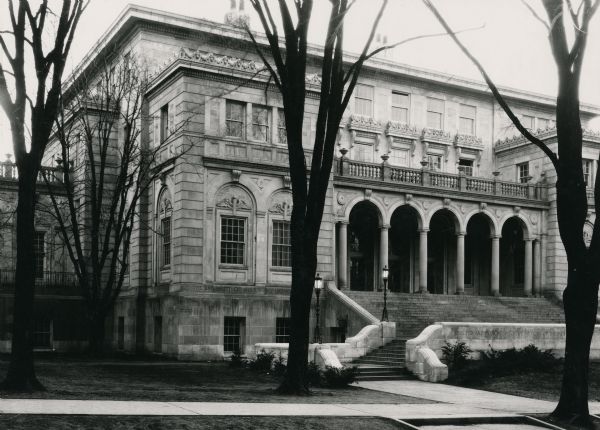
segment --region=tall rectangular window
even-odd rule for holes
[[[459,125],[459,133],[466,135],[475,135],[476,108],[475,106],[460,104]]]
[[[373,101],[374,87],[369,85],[357,84],[355,88],[355,109],[357,114],[369,117],[373,117]]]
[[[39,231],[34,232],[34,264],[35,278],[42,279],[44,275],[45,263],[45,232]]]
[[[290,223],[286,221],[277,220],[273,222],[272,256],[272,265],[278,267],[291,267],[291,246],[290,227]]]
[[[444,102],[444,100],[433,98],[427,98],[427,127],[435,129],[443,129]]]
[[[242,350],[243,346],[242,341],[243,331],[245,324],[245,317],[231,317],[226,316],[224,319],[224,352],[243,352]]]
[[[275,343],[289,343],[290,318],[282,318],[278,317],[276,320],[276,336]]]
[[[373,162],[373,149],[372,145],[355,143],[353,148],[354,156],[357,161],[368,162]]]
[[[223,216],[221,219],[221,239],[220,262],[224,264],[235,264],[240,265],[244,264],[245,250],[245,219],[243,218]]]
[[[593,182],[592,173],[592,160],[587,159],[583,159],[582,162],[582,167],[583,171],[584,181],[587,187],[591,187],[595,184],[591,183]]]
[[[232,137],[244,138],[245,118],[245,105],[244,103],[228,100],[226,100],[226,135]]]
[[[408,166],[409,156],[409,150],[405,149],[392,149],[390,153],[390,163],[399,166]]]
[[[529,165],[528,161],[523,163],[517,164],[517,178],[518,182],[522,183],[526,183],[530,180],[529,173]]]
[[[473,176],[473,160],[464,159],[460,159],[459,162],[459,167],[461,167],[464,172],[466,176]]]
[[[405,124],[409,124],[409,114],[410,98],[408,94],[393,91],[392,94],[392,106],[391,119],[394,121]]]
[[[436,171],[441,171],[443,167],[443,160],[442,155],[434,154],[428,154],[427,156],[430,169]]]
[[[166,217],[161,220],[162,247],[162,266],[165,267],[170,265],[171,249],[171,217]]]
[[[168,103],[161,108],[160,115],[160,142],[162,142],[166,140],[169,134],[169,116]]]
[[[261,141],[266,142],[268,141],[269,131],[269,111],[267,107],[258,105],[252,105],[252,129],[253,139]]]
[[[535,117],[528,115],[523,115],[521,119],[522,124],[526,129],[530,130],[534,130],[535,124]]]
[[[278,109],[278,125],[277,123],[278,131],[278,142],[282,144],[287,144],[287,131],[286,127],[284,110],[282,109]]]

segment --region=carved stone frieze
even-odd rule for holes
[[[246,191],[238,187],[230,186],[219,191],[219,192],[216,198],[216,206],[220,208],[230,209],[234,211],[239,210],[248,211],[252,209],[252,200]]]

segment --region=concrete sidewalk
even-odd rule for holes
[[[65,414],[88,415],[166,415],[268,416],[376,416],[399,419],[432,418],[452,418],[513,416],[521,414],[550,413],[555,406],[555,402],[544,401],[426,382],[407,380],[399,381],[361,382],[359,386],[368,389],[431,400],[430,404],[325,404],[241,403],[191,402],[108,401],[92,400],[0,399],[0,414]],[[591,413],[600,413],[600,403],[594,402],[589,405]]]

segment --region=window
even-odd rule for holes
[[[585,185],[589,187],[593,186],[592,167],[592,160],[584,159],[582,161],[582,166]]]
[[[36,231],[34,235],[34,263],[35,277],[39,279],[43,278],[44,274],[45,247],[45,232]]]
[[[240,265],[244,264],[245,244],[245,219],[241,218],[225,216],[221,218],[221,239],[220,262],[224,264],[233,264]]]
[[[544,130],[548,129],[550,125],[550,121],[549,119],[541,118],[537,118],[537,128],[543,130]]]
[[[395,165],[402,166],[408,166],[409,158],[409,150],[405,149],[392,149],[390,153],[390,162]]]
[[[273,222],[272,256],[272,265],[278,267],[291,267],[291,248],[290,227],[290,223],[287,221],[282,221],[278,220]]]
[[[436,171],[441,171],[443,166],[443,162],[442,155],[434,154],[428,154],[428,161],[430,169]]]
[[[373,149],[371,145],[355,143],[353,150],[356,161],[369,162],[373,162]]]
[[[401,93],[397,92],[392,92],[392,120],[405,124],[409,124],[409,113],[410,99],[408,94]]]
[[[125,332],[124,323],[124,317],[120,316],[119,318],[118,316],[117,335],[117,349],[119,350],[123,350],[124,348],[124,330]]]
[[[517,178],[518,182],[522,183],[526,183],[528,182],[530,178],[529,173],[529,165],[528,161],[523,163],[517,164]]]
[[[535,117],[527,115],[523,115],[521,120],[522,124],[526,129],[530,130],[534,130],[535,125]]]
[[[290,318],[276,318],[276,334],[275,343],[289,343]]]
[[[277,123],[278,131],[278,142],[283,144],[287,144],[287,132],[285,120],[284,110],[282,109],[278,109],[278,125]]]
[[[473,160],[461,159],[459,161],[459,167],[463,166],[462,167],[464,172],[466,176],[473,176]]]
[[[269,131],[269,112],[268,107],[256,105],[252,105],[252,131],[253,139],[261,141],[266,142],[268,141]]]
[[[232,137],[244,138],[245,111],[245,106],[243,103],[227,100],[226,103],[226,135]]]
[[[162,257],[161,259],[162,263],[162,267],[167,267],[170,265],[171,247],[171,217],[167,216],[161,220],[162,247]]]
[[[427,127],[435,129],[443,129],[444,101],[440,99],[428,98],[427,111]]]
[[[468,105],[460,104],[459,129],[459,133],[466,135],[475,135],[475,127],[476,111],[476,107]]]
[[[225,316],[224,319],[224,352],[242,352],[242,343],[243,329],[245,325],[245,317],[229,317]]]
[[[374,90],[373,86],[361,84],[357,84],[355,88],[355,109],[357,114],[370,117],[373,116],[373,96]]]
[[[160,141],[162,142],[167,139],[169,132],[169,116],[168,103],[161,108],[160,115]]]

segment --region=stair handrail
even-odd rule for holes
[[[331,297],[336,299],[344,304],[350,308],[355,312],[361,317],[369,324],[373,324],[378,325],[380,322],[380,320],[374,316],[359,304],[341,291],[337,287],[334,282],[326,282],[326,288],[327,294],[331,294]]]

